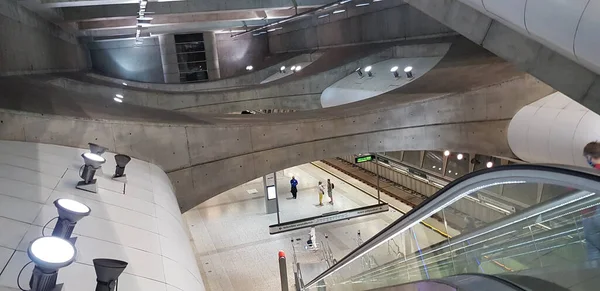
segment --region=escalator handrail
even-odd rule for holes
[[[505,184],[530,182],[537,179],[541,183],[552,183],[581,190],[596,192],[600,178],[597,171],[585,168],[559,165],[533,164],[512,164],[514,165],[499,166],[470,173],[451,182],[420,204],[362,244],[325,271],[320,274],[303,287],[308,288],[349,264],[360,257],[381,245],[391,238],[417,224],[422,220],[440,211],[465,196],[491,186]],[[547,175],[542,177],[541,173]]]
[[[469,240],[471,246],[493,239],[503,236],[507,233],[502,233],[490,238],[485,238],[480,241],[476,240],[480,237],[494,231],[504,228],[505,226],[523,222],[532,217],[541,213],[546,214],[547,212],[551,216],[562,213],[556,213],[551,211],[562,205],[566,205],[570,203],[579,201],[589,196],[589,191],[578,191],[573,194],[565,196],[559,198],[544,202],[534,207],[530,207],[521,212],[515,214],[503,219],[491,223],[472,232],[454,237],[452,242],[445,240],[435,247],[428,249],[423,249],[421,254],[412,258],[424,257],[429,254],[437,252],[441,250],[461,243]],[[397,260],[393,260],[383,265],[382,265],[378,272],[389,267],[393,267],[397,262]],[[453,248],[454,252],[465,247]],[[357,276],[362,277],[369,274],[362,273]],[[368,270],[367,273],[375,270]]]

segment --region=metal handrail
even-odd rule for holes
[[[505,165],[470,173],[453,181],[433,195],[428,199],[385,228],[366,242],[350,253],[305,285],[306,289],[346,266],[355,260],[381,245],[391,238],[409,229],[424,219],[429,217],[445,208],[465,196],[491,186],[506,184],[523,183],[546,183],[560,185],[577,189],[595,192],[600,190],[600,180],[598,173],[584,168],[549,165],[521,164]]]
[[[556,219],[568,214],[581,210],[591,203],[594,205],[600,203],[600,197],[593,197],[587,198],[591,194],[587,191],[577,191],[569,195],[562,196],[554,200],[548,201],[534,207],[506,218],[487,225],[472,232],[454,237],[452,242],[445,241],[440,245],[433,246],[417,256],[411,257],[409,261],[415,261],[429,254],[436,253],[443,249],[468,241],[471,248],[490,239],[485,237],[484,235],[503,228],[508,225],[512,225],[519,223],[518,227],[523,227],[523,223],[527,219],[538,215],[543,221]],[[395,259],[385,264],[378,269],[373,271],[380,272],[389,268],[386,272],[393,272],[396,264],[400,263],[400,259]],[[465,245],[457,248],[452,248],[453,252],[466,248]],[[369,275],[369,272],[356,275],[358,277],[363,277]],[[505,234],[498,234],[491,239],[494,239],[502,236]],[[426,260],[430,260],[438,256],[442,256],[444,254],[439,254]],[[405,257],[402,263],[407,264],[407,260]]]

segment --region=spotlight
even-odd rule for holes
[[[74,247],[71,243],[64,239],[56,237],[42,237],[33,241],[28,248],[27,253],[30,259],[35,265],[29,284],[32,291],[56,291],[62,288],[56,288],[56,283],[58,275],[58,269],[68,266],[75,260],[76,251]]]
[[[361,68],[360,67],[355,70],[355,71],[359,76],[360,77],[361,77],[362,79],[363,75]]]
[[[372,66],[367,66],[365,69],[365,73],[366,71],[369,77],[373,77],[373,75],[371,71],[372,70]]]
[[[286,67],[285,66],[281,66],[283,67],[280,67],[280,73],[286,73],[286,70],[285,72]]]
[[[125,97],[121,94],[116,94],[116,96],[115,94],[116,98],[121,98],[121,99]]]
[[[97,191],[96,179],[93,178],[97,169],[101,168],[101,166],[106,160],[98,154],[90,153],[83,153],[82,156],[86,165],[82,166],[83,170],[80,174],[80,177],[84,180],[77,183],[76,188],[87,191],[91,192],[96,193]]]
[[[253,66],[252,65],[248,65],[246,68],[247,71],[252,71],[253,70]]]
[[[458,161],[459,160],[462,160],[464,156],[462,156],[464,155],[459,153],[457,156]]]
[[[94,143],[88,143],[89,147],[91,153],[99,155],[102,155],[108,148],[98,145]]]
[[[113,179],[126,178],[125,171],[125,166],[131,161],[131,157],[127,156],[128,155],[117,154],[116,156],[115,154],[116,168],[115,173],[113,177]]]
[[[61,238],[66,239],[70,239],[74,228],[77,222],[83,218],[89,215],[91,211],[90,208],[83,204],[74,200],[61,198],[54,201],[54,204],[56,207],[59,215],[58,220],[52,233],[52,236]]]
[[[123,99],[115,97],[116,98],[113,98],[114,101],[118,103],[122,103],[123,101]]]
[[[300,71],[302,68],[301,66],[296,66],[296,72]]]
[[[128,263],[123,261],[111,259],[93,259],[93,262],[97,278],[97,283],[95,291],[113,291],[118,284],[118,278],[124,270],[127,267]]]
[[[445,150],[443,154],[445,155],[443,156],[447,156],[446,157],[450,155],[450,151],[449,150]]]
[[[395,78],[399,78],[399,73],[397,72],[398,70],[398,66],[395,66],[391,68],[390,72],[392,72]]]
[[[413,67],[412,66],[409,66],[405,67],[404,71],[406,74],[408,78],[412,78],[413,76],[412,71]]]
[[[488,161],[486,164],[486,167],[489,168],[493,167],[493,162],[492,161]]]
[[[296,66],[292,66],[291,69],[292,73],[293,72],[296,70]]]

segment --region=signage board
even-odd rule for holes
[[[276,188],[273,184],[272,186],[267,186],[267,199],[269,200],[276,199]]]
[[[370,161],[374,160],[374,155],[368,155],[364,156],[359,156],[355,157],[355,163],[361,163]]]
[[[385,204],[378,204],[349,210],[332,212],[324,214],[323,215],[304,219],[296,220],[274,225],[269,226],[269,234],[275,234],[295,230],[297,229],[313,227],[319,225],[353,218],[383,212],[387,212],[389,209],[389,205],[384,203]]]

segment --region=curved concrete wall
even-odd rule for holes
[[[575,61],[578,61],[597,73],[600,73],[600,57],[597,53],[600,49],[600,42],[597,37],[600,33],[600,27],[598,23],[598,15],[600,15],[600,0],[575,0],[569,1],[549,0],[507,0],[503,1],[487,0],[460,0],[493,18],[511,26],[520,32],[535,39]]]
[[[144,83],[121,79],[113,78],[106,76],[89,73],[89,77],[106,82],[104,85],[108,87],[114,87],[111,89],[123,90],[145,89],[168,92],[188,92],[210,90],[222,90],[258,84],[270,75],[276,73],[282,65],[287,65],[291,63],[317,60],[321,53],[307,53],[299,55],[283,55],[275,58],[281,60],[272,65],[262,69],[258,63],[254,67],[255,71],[238,76],[212,81],[196,83],[182,84],[174,84]],[[127,84],[127,88],[122,86],[123,82]]]
[[[292,67],[294,67],[300,66],[301,70],[302,69],[306,67],[312,63],[313,62],[303,62],[301,63],[292,63],[287,65],[285,69],[285,73],[278,72],[272,75],[271,75],[264,80],[260,82],[260,84],[264,84],[272,82],[283,78],[293,74],[296,72],[291,70]]]
[[[458,32],[467,38],[500,57],[515,64],[519,69],[532,75],[595,112],[600,114],[600,76],[593,71],[598,72],[597,66],[587,66],[583,58],[576,59],[568,53],[562,52],[548,42],[535,37],[531,34],[523,32],[517,25],[510,25],[511,21],[502,19],[496,15],[488,16],[488,11],[481,12],[481,6],[478,10],[468,5],[482,4],[481,0],[404,0],[410,5],[420,10]],[[567,29],[576,20],[572,17],[578,13],[576,8],[580,7],[581,1],[541,1],[528,0],[526,4],[524,0],[496,1],[490,1],[484,0],[483,4],[493,2],[490,8],[507,18],[517,21],[525,20],[525,15],[519,16],[533,2],[537,8],[542,9],[542,2],[549,7],[542,10],[530,11],[537,15],[535,20],[537,27],[546,26],[545,31],[553,34],[552,38],[568,40],[574,31]],[[591,22],[587,13],[596,11],[599,0],[591,0],[579,24],[577,37],[584,37],[586,42],[590,42],[586,49],[595,49],[599,43],[597,37],[589,36]],[[588,29],[582,29],[583,24]]]
[[[97,172],[99,192],[95,194],[76,189],[75,185],[80,179],[78,173],[83,161],[80,155],[86,150],[61,146],[33,143],[0,141],[0,224],[2,228],[0,239],[0,289],[15,288],[18,271],[29,261],[26,250],[30,241],[41,236],[43,226],[58,214],[52,202],[59,198],[70,198],[81,202],[91,207],[91,214],[77,223],[75,229],[77,256],[73,264],[60,270],[58,281],[65,283],[64,290],[95,290],[96,278],[92,260],[96,258],[113,258],[127,261],[129,264],[119,279],[119,289],[135,291],[162,290],[174,290],[192,291],[205,290],[189,240],[186,223],[182,219],[172,186],[166,174],[157,166],[134,158],[126,167],[127,185],[110,179],[115,167],[113,153],[107,153],[103,155],[107,160],[102,170]],[[34,265],[29,265],[22,273],[20,280],[22,286],[27,286]],[[45,234],[51,233],[51,229],[45,229]],[[52,228],[54,224],[50,223],[48,228]]]
[[[100,95],[110,100],[118,93],[125,96],[125,103],[133,104],[164,109],[203,113],[226,113],[258,108],[271,109],[285,109],[306,110],[320,108],[320,95],[323,90],[335,82],[351,73],[358,67],[376,63],[390,58],[419,57],[432,57],[444,55],[448,49],[448,38],[445,42],[436,43],[429,40],[391,44],[373,45],[366,47],[351,47],[328,50],[317,60],[299,72],[271,83],[233,90],[177,94],[165,92],[142,90],[133,90],[129,88],[113,88],[87,82],[81,82],[70,79],[63,79],[51,82],[78,93]]]
[[[55,114],[77,115],[72,117],[2,110],[0,114],[0,138],[85,147],[90,140],[106,146],[111,150],[147,160],[160,165],[169,175],[175,186],[181,208],[185,211],[223,191],[270,172],[315,160],[356,153],[405,150],[446,150],[512,157],[505,135],[508,122],[521,107],[550,93],[552,89],[528,75],[518,75],[499,83],[495,83],[467,92],[458,92],[451,94],[410,94],[411,86],[402,87],[408,94],[390,93],[355,103],[311,112],[252,116],[244,115],[202,118],[161,110],[148,111],[144,108],[113,103],[88,103],[78,100],[74,108],[71,100],[63,106],[58,100],[53,101]],[[32,103],[22,99],[23,104]]]
[[[442,55],[438,57],[408,58],[392,59],[370,65],[373,77],[369,77],[366,71],[364,72],[365,67],[362,68],[363,74],[363,78],[354,72],[324,90],[321,96],[321,106],[324,108],[336,106],[367,99],[396,89],[418,79],[435,66],[442,58]],[[409,79],[403,69],[408,66],[413,66],[413,78]],[[399,78],[395,78],[393,74],[390,70],[393,66],[398,66],[398,70]],[[450,43],[446,46],[450,49]]]
[[[273,171],[319,159],[364,152],[407,150],[447,150],[501,156],[512,156],[506,137],[508,123],[520,108],[555,91],[531,76],[517,71],[509,64],[465,41],[454,44],[443,59],[424,76],[395,90],[370,99],[330,108],[284,114],[238,115],[201,115],[117,103],[101,98],[82,98],[79,94],[25,78],[0,79],[0,86],[5,97],[0,100],[0,138],[85,147],[91,141],[107,146],[111,150],[143,159],[161,165],[174,183],[180,206],[184,211],[228,189]]]
[[[600,140],[600,116],[561,93],[556,92],[522,108],[511,121],[508,130],[508,139],[510,147],[516,156],[528,162],[537,163],[554,163],[589,167],[582,154],[583,148],[588,142]]]

